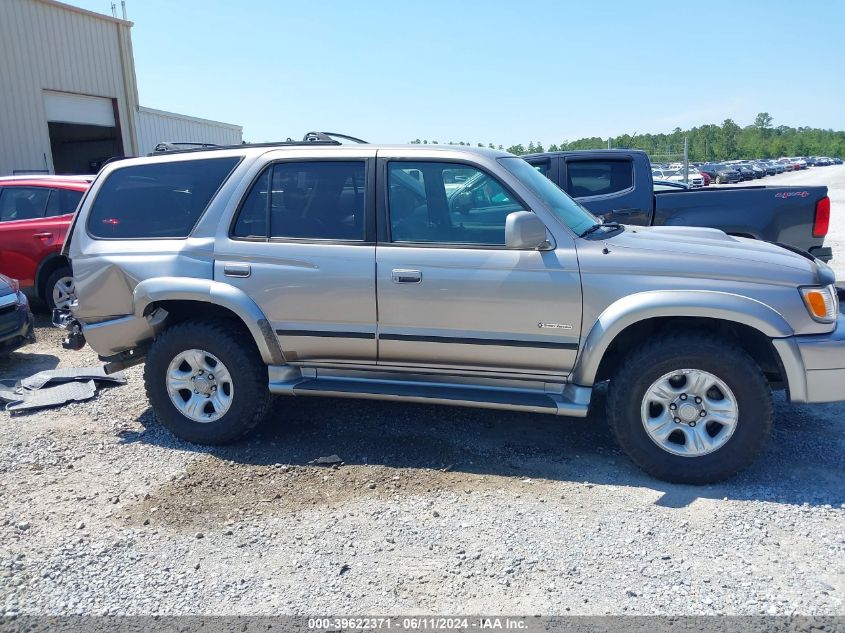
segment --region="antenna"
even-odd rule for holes
[[[121,0],[121,4],[122,14],[123,20],[126,21],[127,19],[126,3],[125,0]]]
[[[116,18],[117,17],[116,6],[115,2],[112,2],[111,5],[111,10],[112,16]]]

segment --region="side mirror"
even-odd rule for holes
[[[548,248],[547,231],[543,222],[533,213],[526,211],[510,213],[506,218],[505,235],[506,247],[510,249],[529,250],[544,250]]]

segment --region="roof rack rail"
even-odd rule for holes
[[[367,142],[357,138],[339,133],[325,132],[308,132],[301,141],[295,141],[288,137],[285,141],[254,143],[245,143],[234,145],[216,145],[207,143],[189,142],[160,142],[148,156],[179,153],[191,153],[215,150],[261,147],[288,146],[321,145],[342,145],[340,141],[333,137],[341,138],[362,144],[367,144]]]
[[[326,141],[333,141],[338,139],[343,139],[351,141],[358,144],[370,144],[366,141],[346,134],[331,132],[309,132],[304,136],[303,141],[307,141],[311,142],[319,140]]]

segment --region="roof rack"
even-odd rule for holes
[[[301,141],[295,141],[289,138],[284,141],[255,143],[245,143],[234,145],[217,145],[205,143],[185,142],[160,142],[148,156],[179,153],[191,153],[215,150],[263,147],[286,146],[324,145],[335,146],[343,144],[334,137],[350,140],[356,143],[367,144],[363,140],[342,134],[329,132],[308,132]]]

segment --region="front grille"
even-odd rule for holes
[[[16,306],[12,305],[0,308],[0,336],[16,331],[20,327],[20,323]]]

